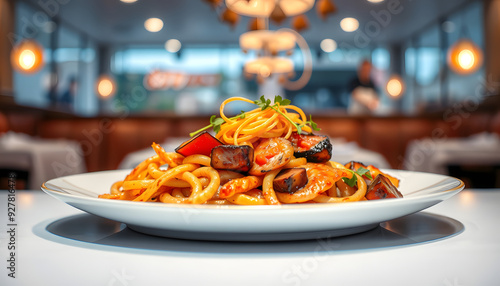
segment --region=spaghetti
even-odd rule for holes
[[[366,176],[363,176],[339,163],[330,161],[320,162],[311,162],[307,157],[297,157],[291,142],[292,134],[310,133],[317,129],[312,119],[308,121],[303,111],[280,97],[276,97],[273,105],[262,97],[258,102],[239,97],[226,99],[220,106],[220,118],[213,121],[211,125],[216,132],[216,137],[222,144],[238,146],[247,145],[253,148],[252,166],[248,173],[214,168],[210,156],[195,154],[184,156],[174,152],[166,152],[159,144],[153,143],[152,146],[156,154],[142,162],[127,175],[124,180],[112,184],[110,194],[101,194],[99,198],[109,199],[178,204],[225,204],[248,205],[275,205],[297,203],[338,203],[364,200],[367,192]],[[276,190],[275,179],[283,170],[295,169],[307,176],[307,182],[294,192],[286,192]],[[235,101],[240,101],[257,104],[258,108],[230,118],[224,114],[225,105]],[[346,181],[356,182],[353,186],[346,187]]]

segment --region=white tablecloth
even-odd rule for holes
[[[85,285],[108,285],[121,286],[152,285],[236,285],[240,286],[277,285],[348,285],[423,286],[432,285],[439,286],[498,285],[500,280],[500,229],[497,224],[500,213],[500,189],[486,190],[464,190],[459,194],[426,210],[391,222],[371,231],[345,237],[285,242],[259,242],[251,243],[195,241],[149,236],[131,230],[124,225],[87,214],[39,191],[17,191],[17,214],[15,279],[8,276],[9,243],[7,203],[0,204],[0,255],[3,265],[0,269],[0,285]],[[7,202],[7,191],[0,189],[0,202]]]
[[[342,139],[333,139],[331,140],[333,147],[332,156],[332,160],[344,164],[350,161],[356,161],[364,163],[366,165],[373,165],[379,168],[390,168],[390,166],[386,159],[381,154],[361,148],[354,142],[346,142]],[[126,155],[120,164],[118,169],[129,169],[133,168],[146,159],[156,154],[152,148],[147,148],[145,149],[130,153]],[[168,152],[172,152],[182,143],[190,138],[171,138],[160,145]]]
[[[451,138],[439,139],[427,138],[410,142],[405,155],[404,168],[408,170],[429,172],[434,173],[447,174],[447,167],[450,165],[468,165],[491,166],[500,164],[500,139],[498,135],[493,133],[481,133],[465,138]]]
[[[29,175],[28,180],[30,189],[39,189],[42,183],[48,180],[58,177],[86,172],[86,168],[81,147],[77,142],[66,140],[51,140],[34,138],[24,134],[9,132],[0,137],[0,169],[27,171]]]

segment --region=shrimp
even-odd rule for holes
[[[254,161],[252,167],[249,172],[250,175],[259,176],[263,175],[268,172],[278,169],[286,165],[293,157],[294,151],[291,142],[286,139],[279,137],[274,138],[265,138],[260,140],[254,150]]]
[[[276,192],[276,196],[281,203],[303,203],[312,200],[322,193],[333,187],[335,183],[343,177],[349,177],[350,171],[342,169],[333,168],[324,164],[314,163],[308,163],[300,167],[305,167],[308,178],[308,183],[301,189],[293,194]]]
[[[229,197],[233,196],[234,194],[246,192],[261,186],[263,182],[263,177],[252,176],[248,176],[242,178],[234,179],[230,181],[223,185],[219,192],[219,198],[223,199]]]

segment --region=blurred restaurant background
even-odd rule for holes
[[[0,189],[6,188],[9,176],[16,175],[18,189],[38,189],[43,181],[64,175],[132,167],[152,153],[149,147],[155,141],[171,151],[193,131],[207,125],[212,114],[219,114],[220,103],[230,97],[239,96],[256,99],[263,95],[269,98],[279,95],[289,99],[313,118],[334,143],[333,159],[343,163],[354,160],[380,167],[448,174],[463,179],[470,188],[500,187],[500,0],[195,0],[185,1],[163,0],[0,0]],[[370,85],[365,85],[364,96],[378,98],[375,107],[359,112],[352,111],[356,81],[365,62],[369,67]],[[229,105],[227,111],[236,114],[250,106]]]

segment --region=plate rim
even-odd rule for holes
[[[438,176],[431,180],[432,184],[422,185],[418,184],[418,188],[410,191],[424,193],[401,198],[343,203],[323,203],[268,205],[260,206],[171,204],[152,202],[141,202],[101,199],[97,197],[101,189],[89,191],[94,185],[85,185],[78,194],[78,186],[81,181],[73,182],[59,182],[67,185],[57,186],[57,181],[52,183],[56,189],[60,187],[61,192],[50,187],[52,179],[42,184],[42,190],[49,195],[73,207],[94,215],[123,223],[146,234],[183,239],[224,241],[269,241],[305,239],[317,239],[316,234],[326,235],[334,237],[358,233],[370,225],[375,226],[381,223],[424,210],[449,198],[464,189],[464,182],[451,176],[439,174],[425,173],[425,175]],[[263,236],[253,236],[239,235],[240,238],[226,237],[228,233],[251,234],[267,234]],[[420,172],[401,170],[393,170],[403,177]],[[105,175],[95,181],[107,184],[109,180]],[[70,189],[75,185],[77,193],[66,193],[63,188]],[[102,171],[71,176],[79,176],[103,174]],[[112,172],[126,174],[127,170],[105,171]]]
[[[184,204],[175,204],[151,202],[139,202],[120,200],[101,199],[97,197],[90,197],[77,195],[54,189],[48,186],[53,181],[70,177],[91,175],[109,173],[117,173],[121,172],[125,173],[130,170],[110,170],[77,174],[55,178],[47,181],[41,185],[41,189],[46,193],[59,199],[59,196],[75,199],[84,200],[88,202],[99,202],[125,205],[144,206],[159,208],[196,208],[206,210],[233,210],[238,211],[251,209],[254,210],[281,210],[290,209],[294,210],[305,209],[330,208],[331,207],[342,208],[354,205],[361,205],[369,204],[375,206],[375,204],[397,204],[402,200],[406,202],[416,200],[429,199],[433,197],[440,197],[446,194],[454,195],[464,189],[465,185],[463,181],[457,178],[451,176],[426,172],[392,169],[380,169],[383,171],[401,173],[422,174],[439,176],[444,178],[456,180],[458,185],[449,189],[431,193],[394,199],[375,200],[367,201],[359,201],[344,203],[312,203],[292,204],[270,205],[206,205]]]

